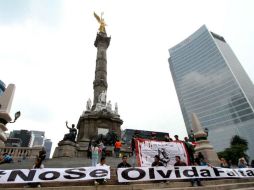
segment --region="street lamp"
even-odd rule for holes
[[[17,119],[21,116],[21,112],[19,111],[15,113],[15,116],[14,121],[10,121],[9,123],[15,123]]]

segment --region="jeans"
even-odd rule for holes
[[[118,159],[119,158],[120,150],[120,148],[115,148],[115,155]]]
[[[94,157],[96,158],[92,158],[92,166],[96,166],[98,162],[98,157]]]

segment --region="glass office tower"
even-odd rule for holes
[[[6,88],[5,84],[0,80],[0,96],[3,94]]]
[[[188,134],[192,128],[191,114],[196,113],[203,127],[209,130],[209,139],[216,151],[222,151],[229,146],[232,136],[238,135],[246,139],[249,144],[249,151],[247,152],[252,159],[254,159],[254,115],[253,111],[254,105],[254,88],[253,84],[249,78],[235,55],[223,37],[209,31],[206,26],[203,26],[186,39],[169,50],[170,55],[169,62],[171,72]]]

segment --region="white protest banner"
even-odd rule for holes
[[[110,179],[110,168],[108,167],[80,167],[78,168],[55,168],[33,169],[27,169],[5,170],[0,170],[0,184],[13,183],[20,183],[41,182],[47,182],[66,181],[88,180],[104,178]]]
[[[240,168],[232,169],[224,168],[220,168],[204,166],[183,166],[177,167],[179,166],[172,167],[174,166],[165,167],[162,166],[158,167],[144,167],[122,168],[117,168],[118,181],[121,182],[152,181],[156,180],[185,179],[200,178],[204,179],[215,178],[243,178],[254,177],[254,168]]]
[[[150,167],[154,161],[154,156],[159,154],[160,160],[164,165],[165,166],[174,165],[176,161],[174,156],[180,156],[181,160],[187,164],[189,164],[189,159],[187,151],[184,143],[180,141],[178,142],[169,142],[159,141],[144,139],[137,138],[136,140],[135,138],[137,158],[139,166],[146,167]]]

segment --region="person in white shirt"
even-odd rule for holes
[[[100,161],[101,162],[97,164],[96,167],[108,167],[108,165],[106,165],[106,158],[105,157],[101,157]],[[102,184],[104,184],[108,181],[104,178],[100,179],[96,179],[94,182],[95,185]]]

